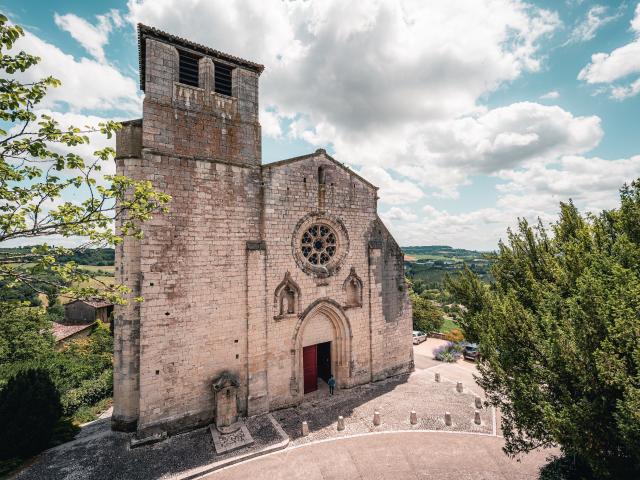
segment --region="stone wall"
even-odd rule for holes
[[[265,240],[267,252],[267,292],[273,292],[282,281],[287,271],[300,288],[302,308],[324,300],[336,301],[351,326],[349,375],[336,376],[339,387],[345,388],[412,368],[411,325],[406,320],[411,315],[404,284],[402,256],[394,242],[387,240],[382,258],[386,258],[384,265],[377,266],[375,256],[370,256],[370,242],[375,228],[379,223],[376,211],[377,192],[375,188],[330,159],[320,150],[315,155],[289,162],[282,162],[263,166]],[[349,235],[346,255],[335,273],[326,278],[319,278],[301,270],[295,260],[296,239],[292,238],[297,225],[311,213],[329,222],[340,220]],[[291,381],[300,382],[300,365],[292,350],[295,346],[295,326],[299,321],[299,316],[290,316],[270,322],[268,377],[271,409],[299,403],[302,396],[292,388]],[[351,267],[362,281],[362,306],[348,306],[345,281],[350,274]],[[387,286],[393,282],[394,294],[384,296]],[[319,185],[318,173],[322,168],[325,185]],[[273,319],[279,313],[270,305],[269,318]],[[370,277],[370,268],[380,271]],[[379,359],[377,363],[372,363],[372,356]],[[383,226],[379,230],[387,234]]]
[[[174,46],[146,38],[145,92],[142,121],[129,122],[117,137],[117,173],[148,181],[172,197],[168,215],[157,215],[145,225],[142,241],[127,239],[116,248],[116,280],[132,288],[132,297],[142,296],[145,301],[115,308],[114,427],[140,431],[156,426],[175,432],[211,421],[215,412],[211,381],[225,371],[238,378],[238,406],[241,413],[251,415],[298,403],[303,399],[302,347],[310,342],[332,340],[332,363],[339,388],[347,388],[412,369],[411,310],[404,282],[402,253],[377,216],[377,188],[318,150],[315,154],[260,166],[260,127],[258,121],[258,73],[237,67],[233,71],[233,98],[213,93],[214,63],[207,57],[200,59],[200,88],[177,84],[178,52]],[[300,252],[300,234],[317,220],[332,226],[338,238],[337,253],[324,270],[309,268]],[[280,312],[281,292],[291,296],[295,312]],[[356,285],[359,290],[347,297],[346,285]]]
[[[210,382],[221,370],[229,370],[240,378],[241,409],[246,410],[247,308],[247,287],[251,273],[244,268],[247,261],[246,239],[259,238],[259,206],[260,170],[255,168],[148,154],[145,159],[149,176],[153,175],[154,183],[172,196],[169,215],[156,217],[146,229],[146,237],[142,244],[142,282],[141,295],[146,299],[141,306],[140,421],[141,427],[187,416],[185,424],[206,422],[212,414],[213,399]]]
[[[212,82],[215,67],[210,58],[201,59],[199,66],[201,80],[199,88],[178,83],[178,50],[174,46],[147,38],[146,43],[145,96],[144,100],[143,145],[157,152],[181,156],[197,157],[245,165],[259,165],[261,156],[261,132],[258,120],[258,73],[239,68],[233,69],[233,98],[214,93]]]

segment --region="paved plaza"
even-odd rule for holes
[[[539,452],[522,458],[521,463],[510,460],[501,451],[502,444],[496,412],[491,408],[480,408],[481,425],[474,424],[475,397],[483,394],[473,380],[475,365],[468,360],[446,365],[433,359],[431,351],[443,341],[431,339],[414,348],[415,373],[345,390],[338,390],[332,398],[324,387],[308,397],[302,405],[271,413],[290,438],[283,443],[257,424],[251,428],[258,443],[254,449],[249,448],[225,455],[216,455],[209,430],[205,428],[175,436],[156,444],[129,449],[129,434],[111,432],[108,419],[102,419],[85,427],[74,441],[49,450],[38,456],[30,466],[18,474],[18,479],[190,479],[201,478],[220,479],[261,478],[270,479],[377,479],[468,478],[472,479],[535,478],[549,452]],[[243,455],[242,461],[256,450],[269,451],[268,446],[287,449],[217,470],[234,456]],[[381,422],[377,426],[372,423],[375,410],[381,414]],[[337,430],[338,415],[344,418],[345,430]],[[308,422],[309,434],[302,436],[302,421]],[[451,413],[451,425],[445,425],[444,412]],[[417,413],[417,423],[410,423],[410,410]],[[463,382],[463,392],[456,391],[456,382]],[[435,372],[440,373],[441,382],[435,382]]]
[[[291,448],[247,462],[223,469],[206,476],[206,480],[237,480],[242,479],[263,480],[297,479],[312,480],[375,480],[379,479],[406,480],[428,479],[501,480],[536,479],[540,467],[546,463],[546,457],[553,452],[541,451],[522,457],[519,461],[510,459],[501,452],[503,441],[501,437],[445,432],[416,432],[389,432],[336,439]]]

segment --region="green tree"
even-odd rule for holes
[[[441,328],[444,321],[444,316],[442,311],[430,300],[422,296],[411,292],[410,297],[412,302],[413,312],[413,325],[415,330],[426,332],[432,332],[437,331]]]
[[[102,166],[113,159],[113,148],[96,150],[93,158],[85,159],[73,151],[89,142],[88,134],[100,132],[110,138],[120,125],[111,121],[102,123],[96,128],[61,127],[53,117],[38,112],[37,107],[45,96],[48,88],[57,86],[61,83],[50,76],[31,83],[22,83],[15,73],[24,72],[38,63],[39,58],[22,51],[15,53],[11,48],[24,31],[18,26],[10,24],[5,16],[0,15],[0,118],[3,127],[0,131],[0,244],[11,240],[38,239],[51,235],[78,236],[86,239],[86,246],[112,245],[121,241],[124,236],[141,237],[143,223],[155,213],[165,209],[169,196],[154,190],[149,181],[136,181],[120,175],[101,175]],[[89,276],[73,262],[61,262],[60,257],[71,254],[69,250],[44,244],[23,252],[4,253],[0,258],[0,279],[40,291],[42,283],[57,287],[64,293],[79,296],[104,295],[118,302],[126,291],[124,286],[76,287]],[[117,233],[112,228],[116,219],[120,227]],[[81,202],[74,198],[87,198]]]
[[[0,459],[8,459],[14,457],[25,457],[37,453],[47,447],[62,411],[59,394],[47,371],[33,368],[19,371],[0,392],[0,421],[3,431],[0,437]]]
[[[580,214],[572,203],[561,204],[560,218],[549,233],[540,223],[535,228],[520,220],[518,232],[508,231],[508,242],[500,244],[491,271],[494,280],[489,287],[468,269],[460,278],[447,280],[447,288],[469,309],[461,321],[468,339],[479,342],[481,355],[479,384],[485,389],[489,403],[501,409],[506,453],[513,454],[558,444],[571,464],[587,466],[593,476],[600,478],[639,478],[640,472],[640,180],[622,188],[620,208],[603,212],[597,216]]]
[[[51,328],[51,324],[43,307],[33,307],[25,305],[0,302],[0,370],[8,364],[43,359],[52,355],[54,351],[54,340]]]

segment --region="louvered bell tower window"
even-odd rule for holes
[[[179,51],[179,81],[180,83],[196,87],[199,87],[199,61],[200,57],[189,52],[183,51]]]
[[[232,72],[233,68],[227,65],[215,62],[214,64],[215,68],[215,83],[214,88],[215,92],[223,95],[232,96]]]

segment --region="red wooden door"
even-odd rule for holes
[[[304,394],[317,390],[317,345],[312,345],[303,348],[303,364],[304,386]]]

